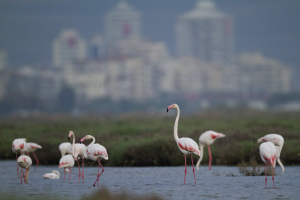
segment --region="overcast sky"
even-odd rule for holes
[[[38,63],[50,65],[52,62],[52,42],[62,29],[67,28],[76,28],[85,39],[90,39],[93,35],[104,32],[103,27],[104,15],[120,1],[114,0],[7,0],[0,0],[0,49],[5,50],[8,54],[10,64],[19,66],[20,65]],[[245,52],[260,52],[266,56],[275,58],[295,67],[300,67],[300,21],[300,0],[215,0],[218,10],[228,13],[234,17],[235,39],[235,52],[239,54]],[[174,32],[176,19],[182,14],[194,8],[197,0],[126,0],[130,5],[142,13],[142,23],[143,35],[149,38],[165,42],[172,54],[174,51],[174,44],[175,36]]]

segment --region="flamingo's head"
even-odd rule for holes
[[[70,141],[71,136],[75,134],[74,133],[73,131],[70,131],[68,137],[69,142]]]
[[[265,138],[263,136],[261,139],[260,137],[257,141],[258,143],[262,142],[266,142]]]
[[[178,108],[178,105],[177,104],[173,104],[167,107],[167,112],[172,109],[174,109]]]
[[[53,170],[52,173],[57,174],[59,177],[60,175],[60,174],[57,170]]]
[[[87,135],[81,139],[80,142],[81,143],[85,140],[90,139],[93,137],[91,135]]]

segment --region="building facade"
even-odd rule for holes
[[[199,0],[195,9],[180,16],[177,21],[176,28],[176,48],[178,56],[192,56],[197,58],[205,62],[208,62],[216,64],[220,64],[224,66],[233,64],[234,47],[233,30],[233,21],[231,16],[221,12],[216,9],[215,5],[212,1],[208,0]]]
[[[60,68],[74,61],[85,59],[87,55],[87,45],[85,41],[79,34],[76,30],[68,29],[62,31],[58,37],[54,40],[53,45],[53,63],[55,67],[60,67]]]

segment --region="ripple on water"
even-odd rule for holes
[[[97,167],[85,167],[85,183],[78,183],[78,171],[76,166],[72,173],[72,179],[68,180],[69,173],[66,174],[66,180],[63,180],[63,170],[58,169],[62,176],[62,179],[56,180],[46,180],[42,178],[43,174],[50,172],[58,167],[56,166],[38,166],[36,172],[31,171],[29,177],[29,184],[20,184],[20,179],[16,178],[16,161],[1,161],[0,173],[3,175],[0,180],[0,186],[1,194],[16,197],[26,194],[31,199],[40,199],[40,195],[44,195],[50,198],[61,198],[75,200],[94,192],[103,187],[107,187],[112,192],[118,193],[124,190],[136,195],[149,194],[153,193],[165,199],[180,199],[199,200],[199,198],[226,199],[298,199],[300,193],[299,182],[300,176],[294,172],[300,171],[300,167],[286,167],[286,173],[279,173],[280,176],[275,176],[275,182],[276,188],[272,189],[272,179],[268,177],[268,188],[264,189],[265,184],[264,177],[252,177],[228,176],[225,174],[238,174],[238,167],[225,167],[213,166],[211,171],[205,166],[196,171],[197,185],[194,181],[194,177],[191,166],[188,166],[188,170],[186,178],[186,185],[183,184],[184,178],[184,166],[176,167],[147,167],[123,168],[105,167],[105,171],[100,178],[100,186],[93,187],[92,185],[95,181],[97,174]]]

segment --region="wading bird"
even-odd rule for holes
[[[81,171],[80,170],[79,160],[81,157],[82,161],[82,182],[84,182],[84,158],[86,158],[87,160],[86,147],[84,144],[75,143],[75,136],[73,131],[70,131],[68,137],[69,141],[72,135],[73,136],[72,153],[73,158],[78,162],[79,173],[79,177],[78,182],[80,182]]]
[[[27,152],[28,157],[31,152],[34,156],[36,160],[36,165],[34,171],[36,170],[37,166],[39,163],[39,161],[36,156],[34,152],[35,151],[38,149],[42,149],[43,148],[39,145],[35,143],[27,143],[27,146],[25,150],[24,148],[24,153],[26,154]]]
[[[257,143],[264,142],[272,142],[273,144],[278,146],[280,151],[280,153],[281,153],[283,146],[284,142],[284,138],[281,135],[277,134],[268,134],[263,137],[258,139]],[[281,166],[282,172],[284,172],[284,167],[280,160],[280,158],[278,158],[277,161],[280,166]]]
[[[64,181],[65,179],[65,174],[66,168],[69,168],[70,169],[69,174],[69,180],[71,180],[71,176],[72,168],[74,165],[74,159],[72,155],[66,155],[62,157],[59,162],[59,168],[64,168]]]
[[[32,161],[30,157],[25,155],[21,155],[17,160],[19,167],[20,165],[21,171],[21,182],[22,184],[23,175],[22,170],[23,168],[26,169],[24,180],[25,181],[23,182],[28,184],[29,183],[28,180],[29,171],[32,164]]]
[[[87,135],[80,140],[81,144],[84,140],[93,139],[93,141],[86,147],[86,151],[88,158],[89,159],[94,161],[98,161],[98,172],[97,179],[93,185],[94,187],[97,181],[97,187],[99,184],[99,178],[104,171],[104,169],[100,162],[103,159],[108,160],[108,156],[107,151],[105,147],[97,143],[95,145],[95,139],[94,137],[90,135]],[[99,175],[99,169],[100,165],[102,169],[102,171]]]
[[[59,149],[61,153],[61,157],[62,157],[67,154],[71,154],[72,152],[72,146],[70,142],[65,142],[63,143],[62,143],[59,145]],[[65,172],[69,172],[69,169],[67,168],[66,167]]]
[[[43,175],[44,179],[59,179],[60,178],[60,174],[57,170],[53,170],[51,173],[47,173]]]
[[[184,154],[185,160],[185,168],[184,185],[186,181],[186,173],[187,169],[186,162],[186,155],[191,154],[191,158],[195,182],[196,185],[195,169],[194,171],[193,159],[192,155],[193,153],[199,156],[201,156],[201,152],[202,153],[199,149],[199,147],[197,143],[193,140],[189,138],[184,137],[180,138],[178,138],[178,124],[180,113],[179,107],[177,104],[173,104],[167,107],[167,112],[171,109],[177,109],[177,115],[174,126],[174,138],[180,151]]]
[[[21,153],[24,154],[24,148],[25,150],[27,146],[26,139],[24,138],[20,138],[22,139],[15,139],[12,144],[12,150],[15,154],[16,153],[16,160],[18,160],[18,155],[17,155],[19,152],[21,156]],[[17,174],[19,178],[19,166],[17,162]]]
[[[212,159],[210,145],[213,144],[214,141],[219,138],[225,137],[225,135],[221,133],[218,133],[214,131],[205,131],[199,138],[199,142],[201,153],[201,155],[196,165],[197,169],[198,170],[199,170],[199,166],[201,161],[203,157],[203,149],[205,145],[207,145],[209,156],[209,170],[211,170],[211,163]]]
[[[274,178],[275,168],[276,164],[276,160],[278,159],[280,155],[280,151],[279,147],[275,146],[272,142],[265,142],[261,144],[259,150],[260,150],[260,154],[261,158],[265,164],[265,187],[266,189],[267,181],[267,177],[266,166],[269,165],[272,167],[272,172],[273,186],[275,189]]]

